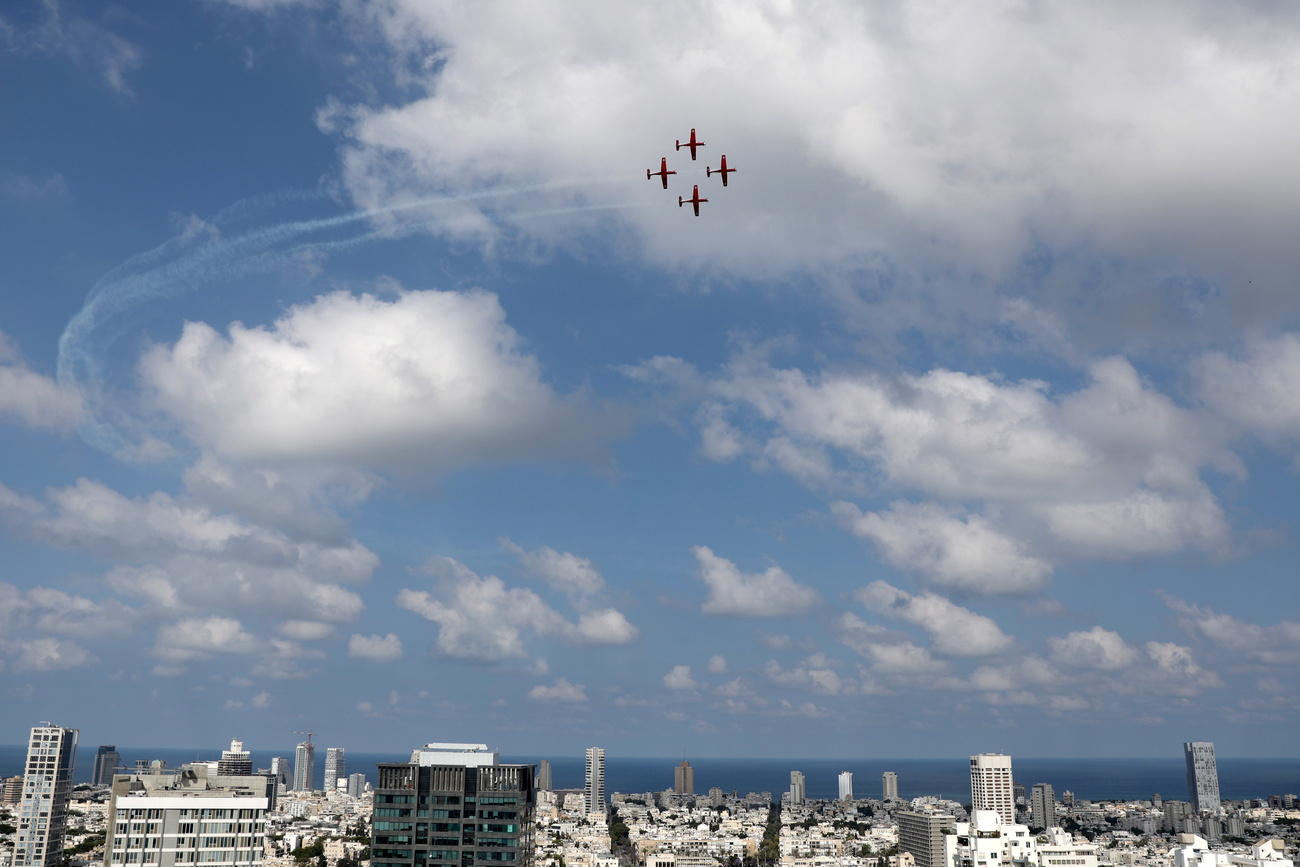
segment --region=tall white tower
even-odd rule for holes
[[[1212,742],[1185,742],[1184,746],[1188,787],[1194,810],[1198,813],[1218,813],[1221,808],[1219,785],[1214,747]]]
[[[882,799],[887,801],[890,800],[898,800],[898,780],[896,772],[890,771],[882,772]]]
[[[331,747],[326,750],[324,766],[324,789],[327,794],[336,791],[339,778],[346,778],[346,761],[344,748],[338,747]]]
[[[243,742],[238,740],[231,740],[229,749],[222,752],[218,765],[218,773],[222,775],[239,776],[246,776],[252,774],[251,752],[247,751]]]
[[[312,791],[314,787],[315,775],[314,766],[314,744],[310,741],[310,734],[306,741],[298,744],[296,748],[293,783],[293,791]]]
[[[849,771],[844,771],[839,773],[838,778],[838,796],[841,801],[853,800],[853,773]]]
[[[806,779],[805,775],[802,771],[792,770],[790,773],[790,778],[789,803],[793,805],[804,804],[806,797]]]
[[[585,809],[588,814],[597,813],[604,813],[606,808],[605,793],[605,749],[598,747],[590,747],[586,749],[585,764]]]
[[[18,815],[18,833],[14,858],[14,867],[47,867],[61,863],[66,821],[67,806],[71,789],[78,730],[56,726],[46,723],[31,730]]]
[[[1003,754],[984,753],[970,757],[970,770],[972,810],[992,810],[998,812],[1004,824],[1015,824],[1014,788],[1011,756]]]

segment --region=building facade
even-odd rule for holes
[[[324,766],[324,790],[328,793],[337,791],[338,779],[346,777],[346,761],[344,748],[338,747],[331,747],[326,750]]]
[[[1218,813],[1221,809],[1217,768],[1213,742],[1185,742],[1184,746],[1187,782],[1189,793],[1193,808],[1198,813]]]
[[[1037,783],[1032,787],[1031,802],[1031,826],[1038,829],[1047,829],[1055,826],[1055,796],[1053,787],[1046,783]]]
[[[232,776],[248,776],[252,774],[252,767],[251,752],[247,751],[243,742],[238,740],[231,740],[229,749],[222,752],[218,765],[218,774]]]
[[[364,795],[365,791],[366,781],[365,775],[360,773],[352,773],[348,778],[347,792],[350,797],[358,798]]]
[[[534,768],[530,765],[500,765],[494,761],[475,764],[439,764],[450,751],[430,750],[426,756],[418,749],[408,764],[387,763],[379,764],[372,823],[371,867],[532,867],[532,834],[535,799]]]
[[[678,794],[694,794],[694,770],[689,761],[684,760],[674,768],[674,792]]]
[[[272,757],[270,764],[270,774],[276,781],[277,785],[287,789],[292,778],[289,761],[286,757]]]
[[[116,750],[115,745],[100,745],[97,749],[93,768],[91,781],[93,785],[109,785],[116,768],[120,765],[120,755]]]
[[[790,772],[790,788],[788,794],[788,802],[792,805],[799,805],[804,803],[806,799],[806,781],[805,774],[800,771],[794,770]]]
[[[585,774],[584,801],[585,811],[589,814],[604,813],[606,808],[605,787],[605,749],[598,747],[590,747],[586,749],[585,760]]]
[[[849,771],[844,771],[839,773],[838,778],[838,796],[841,801],[853,800],[853,773]]]
[[[313,791],[315,781],[314,744],[309,740],[296,745],[293,782],[292,789],[296,791]]]
[[[887,771],[882,774],[882,799],[887,801],[898,799],[898,781],[897,774],[891,771]]]
[[[540,791],[552,791],[552,769],[550,761],[544,759],[539,761],[539,768],[537,780],[537,789]]]
[[[17,804],[21,801],[24,779],[22,775],[16,775],[16,776],[4,779],[2,788],[0,788],[0,803],[8,805]]]
[[[79,735],[78,730],[48,724],[34,727],[31,731],[24,770],[22,795],[19,802],[14,867],[52,867],[61,861],[66,825],[67,806],[71,790],[76,747]]]
[[[947,814],[917,810],[919,811],[902,811],[897,814],[898,834],[900,851],[910,853],[914,858],[916,867],[940,867],[944,864],[945,836],[954,824],[954,816]]]
[[[1011,756],[1003,754],[984,753],[970,757],[970,778],[972,811],[985,810],[996,811],[1007,826],[1015,823],[1014,787]]]

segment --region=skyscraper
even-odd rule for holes
[[[1031,827],[1039,829],[1049,829],[1055,825],[1055,796],[1053,787],[1047,783],[1037,783],[1032,786],[1031,803]]]
[[[694,770],[688,761],[684,760],[679,765],[675,766],[674,773],[674,792],[678,794],[694,794]]]
[[[361,797],[365,791],[366,779],[364,774],[358,773],[354,773],[348,776],[348,781],[347,792],[349,796],[356,798]]]
[[[972,810],[992,810],[998,812],[1004,824],[1015,824],[1015,813],[1011,756],[1003,754],[984,753],[970,757],[970,770]]]
[[[605,749],[598,747],[590,747],[586,749],[585,762],[585,809],[588,814],[597,813],[604,813],[606,808],[605,793]]]
[[[113,772],[120,765],[120,756],[114,745],[100,745],[96,753],[91,781],[93,785],[111,785]]]
[[[793,805],[804,804],[806,797],[806,779],[803,771],[793,770],[790,773],[790,787],[788,795],[788,802]]]
[[[218,773],[225,776],[248,776],[252,774],[251,752],[245,750],[243,741],[231,740],[229,749],[222,752],[218,765]]]
[[[289,760],[285,757],[272,757],[270,765],[270,773],[275,779],[277,785],[283,788],[287,788],[291,779],[291,775],[289,765]]]
[[[935,812],[915,811],[901,811],[897,815],[899,850],[913,854],[917,867],[943,867],[945,859],[945,835],[954,823],[954,816]]]
[[[1193,808],[1198,813],[1218,813],[1221,807],[1217,769],[1213,742],[1185,742],[1184,747],[1188,789]]]
[[[374,797],[376,821],[372,823],[371,859],[373,867],[410,867],[439,864],[451,865],[532,867],[535,792],[532,765],[498,765],[495,754],[481,744],[430,744],[413,752],[410,763],[380,763]],[[411,827],[422,829],[418,836],[412,834]],[[428,814],[435,818],[433,822],[423,821]]]
[[[853,800],[853,773],[849,771],[844,771],[839,773],[838,778],[838,796],[841,801]]]
[[[552,787],[552,770],[550,760],[541,759],[539,763],[539,769],[537,781],[537,788],[541,791],[551,791]]]
[[[75,751],[79,734],[78,730],[45,724],[34,727],[31,731],[24,773],[23,789],[18,814],[18,833],[13,863],[15,867],[52,867],[62,860],[67,806],[71,790]]]
[[[296,745],[293,784],[293,791],[310,791],[314,789],[315,776],[314,753],[314,745],[311,741],[309,735],[307,740]]]
[[[897,774],[891,771],[887,771],[882,774],[882,800],[898,800],[898,781]]]
[[[346,763],[344,747],[331,747],[326,750],[324,769],[324,790],[328,793],[337,791],[337,781],[341,778],[346,777]]]

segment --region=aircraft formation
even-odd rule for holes
[[[675,141],[675,150],[679,151],[684,147],[689,149],[692,161],[696,161],[698,148],[704,147],[706,143],[697,139],[696,129],[692,127],[688,141],[684,142],[679,139]],[[678,174],[677,170],[669,170],[666,156],[661,158],[660,170],[656,172],[646,168],[647,181],[658,176],[661,180],[663,189],[668,190],[668,176]],[[728,187],[728,174],[736,171],[735,167],[728,167],[726,154],[721,155],[720,167],[716,169],[706,166],[706,179],[715,174],[720,174],[723,186]],[[687,199],[679,195],[679,208],[688,203],[692,205],[694,214],[697,218],[700,213],[700,204],[710,201],[706,198],[700,198],[699,184],[693,184],[693,196]]]

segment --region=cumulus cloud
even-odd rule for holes
[[[532,551],[525,550],[508,538],[504,538],[499,541],[504,548],[518,558],[527,571],[539,578],[550,586],[580,600],[600,592],[606,587],[604,580],[591,560],[566,552],[561,552],[545,546]]]
[[[1000,532],[980,515],[956,515],[936,504],[893,503],[888,510],[866,514],[852,503],[838,502],[832,505],[832,513],[854,534],[874,541],[888,561],[898,568],[917,572],[930,583],[948,589],[987,593],[1024,593],[1041,589],[1051,568],[1049,563],[1028,553],[1020,542]]]
[[[587,699],[585,687],[579,684],[573,684],[561,676],[553,685],[537,685],[529,691],[528,696],[531,700],[545,702],[570,703],[585,703]]]
[[[1190,634],[1226,649],[1268,664],[1294,665],[1300,659],[1300,620],[1282,620],[1269,626],[1253,623],[1231,615],[1165,595],[1163,600],[1179,617],[1182,627]]]
[[[239,459],[380,469],[443,470],[463,465],[548,457],[591,456],[611,427],[608,418],[573,398],[561,396],[543,381],[538,361],[524,352],[495,295],[484,292],[411,291],[386,301],[370,295],[330,294],[291,308],[270,327],[251,328],[235,322],[224,336],[204,323],[188,322],[175,345],[153,347],[140,361],[141,377],[160,408],[173,417],[191,439],[218,454]]]
[[[1300,434],[1300,397],[1295,384],[1300,381],[1300,335],[1288,333],[1277,336],[1252,340],[1240,357],[1234,358],[1223,352],[1210,352],[1196,361],[1194,372],[1198,391],[1203,401],[1230,424],[1271,441],[1292,444]]]
[[[663,678],[663,683],[670,689],[679,691],[694,690],[698,685],[693,676],[690,665],[675,665]]]
[[[79,398],[76,394],[61,387],[54,380],[31,369],[19,354],[16,344],[0,331],[0,419],[11,419],[32,428],[64,432],[72,430],[81,418],[83,409]]]
[[[696,546],[691,548],[699,567],[699,576],[708,588],[710,594],[700,609],[705,613],[714,614],[748,616],[777,616],[804,611],[818,603],[819,595],[812,588],[798,584],[779,566],[773,565],[761,573],[743,573],[730,561],[717,556],[706,546]]]
[[[255,637],[245,630],[240,621],[230,618],[210,617],[206,618],[190,618],[162,626],[159,630],[153,652],[157,656],[170,662],[187,662],[192,660],[209,658],[215,654],[248,654],[260,649]]]
[[[936,650],[949,655],[963,657],[976,657],[996,654],[1010,647],[1013,640],[1002,631],[992,619],[955,604],[943,597],[932,593],[912,595],[883,581],[876,581],[855,592],[856,599],[869,610],[916,625],[929,634]]]
[[[1137,659],[1137,652],[1117,633],[1096,625],[1090,630],[1073,632],[1063,637],[1051,637],[1049,641],[1053,657],[1057,662],[1075,667],[1105,670],[1115,670],[1127,667]]]
[[[712,655],[708,661],[707,666],[707,670],[713,674],[722,674],[726,673],[728,667],[726,658],[721,655]]]
[[[354,634],[350,636],[348,643],[348,655],[353,658],[357,658],[377,662],[384,662],[391,661],[401,658],[403,651],[401,640],[396,634],[389,633],[385,635],[368,635]]]
[[[1196,662],[1191,648],[1171,642],[1148,641],[1144,646],[1148,657],[1157,667],[1161,674],[1168,678],[1175,687],[1179,687],[1182,691],[1194,694],[1205,688],[1221,687],[1224,683],[1217,673],[1205,669]]]
[[[318,640],[331,636],[335,627],[331,624],[318,621],[298,620],[286,620],[279,625],[279,632],[289,638],[303,641]]]
[[[814,654],[798,665],[790,668],[783,667],[776,660],[769,660],[764,669],[764,674],[768,680],[779,685],[796,687],[824,695],[834,696],[854,691],[851,683],[847,682],[834,669],[828,658],[820,654]]]

